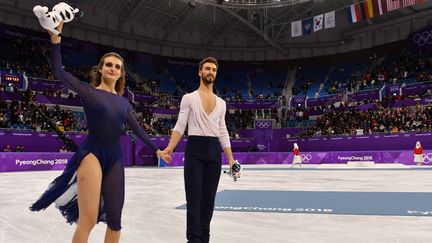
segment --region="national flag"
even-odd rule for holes
[[[402,7],[408,7],[416,4],[416,0],[401,0],[402,4]]]
[[[373,9],[374,17],[379,16],[380,14],[379,7],[379,3],[377,3],[381,0],[372,0]]]
[[[310,18],[302,20],[302,34],[304,35],[311,34],[313,30],[313,18]]]
[[[382,15],[388,12],[388,10],[386,0],[374,0],[377,2],[379,15]]]
[[[400,1],[398,0],[387,0],[387,7],[388,11],[392,11],[396,10],[400,8]]]
[[[358,4],[360,9],[360,14],[361,12],[362,19],[368,19],[373,17],[373,12],[371,13],[367,2],[363,2]]]
[[[370,19],[371,17],[372,19],[375,15],[373,4],[373,0],[367,0],[366,3],[368,10]]]
[[[322,14],[320,15],[314,16],[314,20],[313,31],[315,32],[321,30],[323,27],[323,21],[324,15]]]
[[[336,27],[335,26],[335,11],[333,11],[326,13],[324,16],[325,25],[325,29],[332,28]]]
[[[302,35],[302,21],[300,20],[292,22],[291,23],[291,29],[292,37],[297,37]]]
[[[348,16],[351,23],[355,23],[360,21],[362,18],[360,10],[360,6],[357,4],[353,5],[351,5],[348,9]]]

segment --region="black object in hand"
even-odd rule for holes
[[[234,173],[232,174],[240,172],[241,168],[241,165],[238,163],[234,163],[231,168],[231,172]]]
[[[224,173],[226,173],[233,177],[233,181],[237,181],[237,173],[241,171],[241,165],[237,162],[235,163],[231,166],[230,171],[224,171]]]

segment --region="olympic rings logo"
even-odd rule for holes
[[[304,102],[304,98],[295,98],[294,101],[295,103],[299,103]]]
[[[428,153],[426,154],[427,153],[423,154],[424,163],[432,163],[432,153]]]
[[[413,42],[418,45],[421,46],[423,46],[427,44],[430,45],[432,44],[432,30],[430,31],[423,31],[425,32],[415,34],[413,38]]]
[[[390,86],[390,92],[399,91],[400,87],[399,89],[399,86]]]
[[[261,128],[268,128],[272,127],[272,122],[270,121],[257,121],[256,123],[256,127]]]
[[[310,162],[312,158],[312,155],[310,154],[303,154],[299,155],[301,156],[301,161],[304,163]]]

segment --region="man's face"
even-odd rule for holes
[[[216,78],[217,70],[216,64],[207,62],[208,63],[204,63],[201,70],[199,71],[199,75],[202,81],[206,83],[206,84],[210,84],[214,82]]]

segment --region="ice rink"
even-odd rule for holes
[[[297,213],[216,211],[212,221],[211,236],[212,243],[386,243],[432,243],[432,216],[432,202],[424,202],[425,208],[418,209],[423,216],[392,216],[319,213],[310,209],[304,212],[297,208],[293,210]],[[372,168],[364,169],[330,168],[322,169],[305,165],[300,169],[291,169],[289,165],[262,165],[260,166],[244,166],[243,176],[236,184],[227,175],[222,175],[218,191],[258,191],[301,192],[304,196],[309,192],[402,192],[407,193],[420,192],[432,195],[432,168]],[[185,242],[186,210],[175,208],[185,204],[183,177],[183,168],[126,168],[126,196],[122,222],[123,227],[121,241],[127,243],[174,243]],[[57,243],[70,242],[75,226],[68,225],[53,205],[45,211],[36,213],[29,211],[28,206],[41,195],[47,186],[62,171],[45,171],[41,172],[0,173],[0,243]],[[106,225],[101,223],[93,230],[89,242],[103,242]],[[388,204],[390,210],[393,204]],[[357,207],[364,206],[359,203]]]

